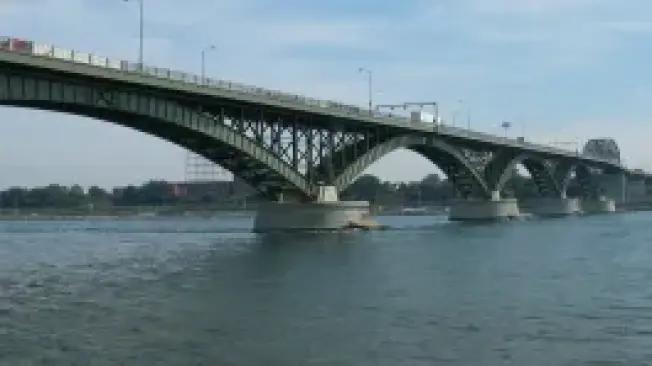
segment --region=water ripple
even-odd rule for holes
[[[457,225],[435,218],[380,218],[392,228],[384,232],[336,234],[316,233],[261,235],[250,234],[251,218],[220,217],[211,219],[106,220],[0,223],[0,365],[86,365],[90,359],[106,365],[299,365],[304,364],[327,365],[641,365],[650,363],[652,299],[649,289],[651,256],[649,224],[652,214],[633,214],[616,217],[590,217],[567,220],[537,220],[495,225]]]

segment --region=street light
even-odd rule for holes
[[[471,129],[471,108],[467,103],[467,130],[470,131]]]
[[[507,138],[508,130],[512,127],[512,123],[507,121],[503,121],[501,125],[501,126],[505,131],[505,138]]]
[[[216,46],[214,44],[202,49],[201,56],[201,76],[202,84],[206,84],[206,65],[205,67],[206,59],[206,52],[216,50]]]
[[[144,0],[122,0],[125,2],[129,2],[138,1],[140,6],[140,21],[139,52],[139,68],[142,72],[144,61]]]
[[[458,105],[456,109],[454,110],[453,115],[453,119],[452,123],[453,127],[456,127],[457,123],[457,116],[463,112],[462,108],[463,109],[464,100],[460,99],[456,101]]]
[[[368,77],[368,84],[369,112],[370,116],[373,116],[373,72],[367,68],[361,67],[358,69],[359,73],[366,73]]]

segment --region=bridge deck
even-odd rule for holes
[[[100,79],[177,92],[199,98],[205,97],[225,99],[255,105],[260,105],[334,119],[352,124],[384,126],[422,133],[430,133],[451,139],[461,140],[471,145],[488,145],[494,147],[507,147],[552,157],[562,157],[575,159],[600,166],[626,170],[619,162],[583,155],[576,152],[553,147],[440,124],[422,123],[413,123],[409,119],[370,112],[361,108],[330,101],[319,100],[291,94],[225,81],[219,81],[207,78],[203,80],[198,76],[166,69],[143,66],[125,61],[117,61],[89,54],[59,49],[48,45],[30,44],[30,48],[17,50],[10,47],[2,47],[0,41],[0,65],[9,65],[56,73],[74,74],[84,78]]]

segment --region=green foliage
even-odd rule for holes
[[[71,208],[78,207],[86,203],[86,196],[83,189],[79,186],[68,187],[57,185],[50,185],[46,187],[36,188],[30,190],[21,188],[12,188],[6,191],[0,193],[0,207],[5,208],[48,208],[52,207],[67,208]]]
[[[251,202],[257,200],[256,192],[237,179],[235,182],[219,182],[195,184],[188,185],[171,183],[163,181],[151,181],[139,186],[131,186],[116,188],[109,192],[97,186],[93,186],[86,190],[77,184],[70,187],[55,185],[30,189],[16,187],[0,192],[0,209],[78,209],[89,210],[117,208],[122,207],[187,205],[233,205],[246,197]]]
[[[12,188],[0,193],[0,208],[26,208],[30,209],[59,208],[64,209],[86,207],[133,206],[151,206],[168,205],[177,203],[178,199],[171,184],[166,182],[152,181],[139,187],[133,186],[117,189],[110,193],[95,185],[86,191],[80,185],[74,185],[70,187],[55,185],[30,189],[20,188]]]
[[[428,204],[446,204],[456,196],[452,183],[436,174],[431,174],[419,182],[400,183],[396,184],[382,181],[375,176],[367,175],[361,177],[342,194],[343,199],[368,201],[378,205],[401,205],[418,206]],[[503,192],[505,197],[531,198],[539,195],[536,185],[531,178],[516,174],[507,183]]]
[[[119,189],[114,189],[113,194],[113,201],[116,206],[158,206],[174,204],[178,201],[178,197],[175,194],[173,185],[163,181],[151,181],[140,187],[130,186]]]
[[[12,188],[0,193],[0,209],[67,209],[90,208],[97,209],[121,206],[131,207],[138,206],[167,206],[179,204],[192,205],[223,204],[235,199],[249,196],[255,201],[254,191],[238,182],[234,183],[198,185],[190,187],[182,187],[163,181],[151,181],[143,185],[117,188],[110,192],[96,186],[91,187],[86,191],[78,185],[70,187],[55,185],[30,189],[20,188]],[[377,205],[402,205],[417,206],[431,204],[445,204],[456,197],[452,183],[435,174],[431,174],[419,182],[398,183],[384,182],[375,176],[369,175],[362,176],[341,194],[342,200],[353,200],[368,201]],[[515,174],[507,183],[503,192],[504,197],[530,198],[538,196],[537,187],[530,178]],[[572,180],[568,190],[568,196],[580,196],[581,189],[576,180]]]
[[[513,177],[507,182],[503,190],[502,195],[507,198],[518,198],[522,199],[529,198],[535,198],[539,196],[538,188],[534,182],[531,178],[522,176],[516,173],[515,173]]]
[[[342,195],[343,199],[368,201],[372,203],[386,205],[401,204],[441,203],[452,199],[454,196],[452,186],[447,180],[443,180],[435,174],[426,177],[420,182],[401,183],[397,184],[389,182],[382,182],[379,178],[369,175],[362,176],[347,189]]]

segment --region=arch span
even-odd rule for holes
[[[7,71],[0,73],[0,105],[68,113],[113,123],[155,136],[190,150],[226,168],[270,199],[275,199],[283,192],[306,198],[312,196],[314,189],[297,170],[264,145],[224,122],[226,116],[211,114],[183,99],[178,100],[150,89],[134,90],[118,84],[109,86],[105,83],[81,83],[63,78],[54,78],[34,73],[23,74]]]
[[[462,197],[476,197],[491,198],[491,192],[483,179],[459,150],[442,140],[435,137],[408,135],[390,138],[378,144],[346,167],[342,173],[335,179],[334,184],[340,192],[344,190],[353,183],[361,173],[384,156],[395,150],[402,148],[417,152],[435,164],[446,174]]]
[[[590,166],[581,162],[577,162],[569,160],[562,160],[557,164],[554,172],[556,180],[561,188],[562,192],[566,193],[574,180],[580,191],[579,195],[585,198],[596,198],[604,193],[600,185],[596,180],[596,175],[601,172],[604,173],[605,171]]]
[[[542,197],[565,197],[574,177],[584,197],[597,197],[601,194],[602,190],[595,178],[596,172],[601,169],[592,167],[580,161],[575,161],[568,159],[563,159],[555,161],[550,161],[540,156],[508,150],[496,153],[494,157],[485,169],[485,176],[489,187],[494,190],[502,191],[509,180],[513,177],[513,173],[518,165],[522,165],[530,174],[539,192]]]
[[[530,154],[511,150],[504,150],[495,154],[492,160],[485,168],[485,176],[489,187],[495,191],[503,191],[507,183],[513,176],[517,166],[522,165],[530,175],[536,186],[540,195],[545,197],[552,196],[561,196],[565,193],[565,188],[555,176],[555,170],[551,164],[544,158]]]
[[[569,164],[567,173],[564,182],[566,190],[570,186],[573,178],[575,178],[575,181],[580,190],[579,194],[585,198],[597,198],[604,193],[602,188],[595,179],[596,171],[592,168],[584,164]]]

